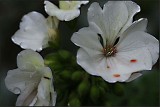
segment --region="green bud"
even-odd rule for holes
[[[104,96],[107,92],[105,91],[104,87],[99,86],[100,96]]]
[[[75,71],[72,75],[71,79],[74,81],[80,81],[82,78],[82,73],[84,72],[80,71]]]
[[[49,65],[53,63],[53,62],[57,62],[59,59],[58,60],[59,55],[56,53],[50,53],[52,54],[47,54],[44,59],[45,59],[44,62],[46,65]]]
[[[108,102],[106,102],[103,104],[107,107],[112,107],[111,103],[107,101]]]
[[[63,99],[63,95],[64,93],[60,90],[56,90],[57,96],[57,101],[59,101]]]
[[[79,99],[78,98],[74,98],[70,100],[69,99],[68,106],[75,106],[73,107],[77,106],[76,107],[81,105],[81,103]]]
[[[71,100],[78,97],[77,93],[74,91],[72,91],[69,96],[69,100]]]
[[[56,69],[56,71],[63,68],[63,66],[59,61],[59,55],[56,53],[53,53],[46,55],[44,59],[45,66],[46,64],[48,66],[55,71]]]
[[[71,71],[65,70],[63,71],[61,71],[60,76],[61,78],[66,80],[70,80],[72,73]]]
[[[71,58],[71,65],[73,66],[77,66],[77,63],[76,58],[77,57],[73,56]]]
[[[78,87],[78,93],[80,97],[83,97],[87,95],[90,89],[90,84],[88,80],[85,80],[81,82]]]
[[[99,84],[99,86],[104,88],[106,92],[109,90],[109,87],[107,82],[103,81],[102,80]]]
[[[113,90],[116,95],[121,96],[124,94],[124,88],[120,83],[116,83],[114,86],[114,90]]]
[[[71,56],[72,56],[70,52],[65,50],[59,50],[58,53],[60,57],[60,60],[65,62],[69,60],[70,61]]]
[[[100,92],[99,88],[94,85],[91,87],[90,93],[90,97],[93,102],[97,102],[97,101],[100,96]]]

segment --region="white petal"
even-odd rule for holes
[[[142,75],[141,73],[133,73],[130,77],[126,82],[130,82],[136,79]]]
[[[127,7],[124,2],[125,1],[109,1],[104,5],[103,12],[103,18],[105,26],[106,34],[108,40],[108,44],[111,44],[109,45],[113,44],[115,39],[118,35],[118,34],[122,28],[126,23],[128,19],[128,12]]]
[[[112,44],[114,43],[116,39],[119,35],[119,34],[123,33],[123,31],[127,29],[127,27],[131,25],[133,17],[136,13],[140,11],[140,7],[135,3],[130,1],[108,1],[104,6],[103,11],[101,8],[98,3],[92,3],[88,10],[88,17],[89,25],[92,21],[93,22],[100,28],[102,32],[102,36],[104,40],[108,39],[107,43],[111,45]],[[104,44],[106,44],[106,41],[104,41]],[[94,28],[93,30],[95,30]]]
[[[79,9],[76,9],[72,10],[57,10],[55,14],[57,14],[55,16],[60,20],[65,21],[70,21],[79,16],[80,14],[80,10]],[[54,16],[54,15],[50,15],[53,16]]]
[[[157,62],[159,55],[159,42],[156,38],[149,34],[141,31],[136,31],[138,32],[132,32],[125,37],[119,44],[118,47],[117,45],[118,50],[123,51],[127,51],[131,50],[142,49],[144,47],[146,47],[148,49],[148,53],[147,50],[142,53],[142,57],[144,52],[144,54],[150,54],[152,58],[152,64],[155,64]]]
[[[50,105],[53,106],[57,105],[56,104],[57,94],[56,92],[51,92],[52,101]],[[52,87],[53,87],[53,86],[52,85]]]
[[[85,4],[89,3],[89,0],[85,0],[87,1],[81,1],[80,0],[81,4]]]
[[[38,53],[32,50],[24,50],[20,52],[17,57],[17,64],[18,68],[22,69],[22,70],[26,69],[24,70],[29,70],[33,72],[33,71],[42,67],[44,67],[44,61],[41,55]]]
[[[35,50],[39,51],[43,49],[42,48],[48,44],[48,39],[47,28],[48,30],[45,17],[41,14],[37,12],[31,12],[27,14],[28,15],[23,16],[22,21],[20,24],[20,29],[13,35],[12,40],[15,43],[21,46],[21,48],[26,49],[31,49],[37,51]]]
[[[151,59],[151,58],[150,54],[146,54],[148,53],[148,50],[145,48],[144,50],[143,48],[135,51],[125,52],[118,52],[115,57],[109,57],[107,58],[102,55],[100,56],[90,57],[84,50],[80,48],[77,54],[77,60],[78,64],[84,68],[89,74],[94,75],[101,76],[104,80],[109,82],[112,83],[119,81],[119,82],[123,82],[127,80],[133,72],[144,70],[150,70],[152,66]],[[135,60],[133,59],[137,59],[137,62],[135,63],[131,63],[131,60]],[[118,75],[119,76],[114,76],[114,75]]]
[[[48,72],[45,72],[44,76],[49,77],[47,78],[51,78],[50,85],[50,93],[51,97],[50,95],[51,102],[50,100],[50,106],[55,106],[57,97],[57,94],[54,89],[53,82],[53,78],[51,70],[49,67],[45,67],[45,69],[44,70]]]
[[[110,73],[112,74],[108,73],[103,73],[102,76],[102,78],[106,81],[110,83],[120,82],[124,82],[129,78],[131,74],[114,74]],[[107,72],[107,71],[106,70],[106,72]],[[117,75],[117,76],[116,77],[116,75]]]
[[[56,16],[58,19],[64,21],[62,20],[66,21],[69,21],[79,16],[80,12],[79,9],[66,10],[62,10],[60,9],[55,5],[48,1],[44,1],[45,6],[45,10],[47,13],[48,14],[51,16]]]
[[[85,27],[87,28],[83,28],[78,31],[79,32],[74,33],[72,37],[71,36],[71,41],[78,46],[79,46],[84,49],[85,49],[86,53],[87,51],[89,55],[92,56],[93,53],[93,55],[97,54],[101,54],[102,52],[103,47],[102,46],[98,37],[98,36],[99,35],[94,32],[89,29],[91,28]]]
[[[18,69],[16,69],[8,71],[7,76],[5,79],[5,84],[7,88],[7,89],[16,94],[20,94],[22,92],[28,87],[30,87],[29,83],[30,84],[34,84],[36,87],[36,85],[40,79],[41,77],[42,76],[38,73],[34,73],[34,75],[32,72],[28,71],[22,71]]]
[[[133,16],[137,13],[140,12],[140,6],[135,3],[131,1],[126,1],[124,2],[127,8],[128,12],[128,18],[127,22],[122,29],[121,32],[123,32],[131,25],[133,20]]]
[[[142,18],[138,20],[133,22],[132,25],[127,28],[120,36],[119,44],[126,36],[127,36],[132,33],[138,31],[146,31],[147,24],[148,20],[146,18]]]
[[[41,79],[41,81],[38,86],[37,101],[35,104],[35,106],[48,106],[52,104],[52,106],[55,105],[56,95],[54,92],[53,87],[52,81],[53,81],[52,73],[50,69],[51,68],[45,67],[43,68],[44,72],[44,75]],[[51,97],[55,96],[54,97],[54,98]]]
[[[119,60],[119,64],[117,63],[118,66],[122,68],[126,67],[124,68],[126,69],[122,69],[121,72],[126,73],[132,73],[137,71],[146,70],[151,70],[152,66],[152,59],[150,54],[147,48],[143,47],[142,48],[134,49],[132,47],[130,48],[134,50],[126,51],[127,50],[118,51],[117,55],[116,53],[116,58],[118,62]]]
[[[94,75],[98,75],[98,73],[96,69],[96,65],[97,66],[95,62],[92,60],[97,60],[92,58],[94,57],[90,57],[86,51],[84,49],[80,48],[77,53],[77,63],[85,69],[89,74]]]
[[[95,3],[92,3],[88,10],[88,19],[89,25],[92,30],[97,32],[98,33],[102,35],[103,40],[106,40],[105,34],[106,30],[104,24],[103,16],[102,9],[97,2],[93,2]],[[105,44],[106,41],[104,41],[104,45],[106,45],[106,42]]]
[[[118,59],[114,57],[108,58],[104,57],[103,55],[99,55],[92,57],[89,56],[86,51],[81,48],[78,50],[77,57],[77,63],[85,69],[89,74],[97,76],[101,76],[105,81],[112,83],[119,81],[119,82],[123,82],[127,80],[130,76],[132,72],[136,72],[134,70],[142,70],[138,68],[139,69],[134,68],[134,67],[136,66],[133,67],[133,65],[129,65],[130,62],[128,60],[121,58],[123,59]],[[115,77],[114,75],[120,75],[119,77]],[[132,67],[133,68],[135,69],[132,70]]]
[[[35,97],[29,105],[30,106],[34,106],[36,103],[38,99],[37,98],[37,94]]]
[[[33,84],[29,84],[28,87],[27,86],[23,92],[21,92],[21,93],[18,97],[16,102],[16,106],[29,106],[29,105],[32,101],[36,95],[37,93],[37,85]]]
[[[96,70],[93,70],[99,74],[97,74],[95,75],[101,76],[104,80],[109,82],[112,83],[119,81],[119,82],[123,82],[127,80],[133,72],[144,70],[150,70],[152,66],[152,60],[150,54],[148,53],[148,49],[144,48],[140,48],[142,49],[131,51],[123,52],[119,52],[113,57],[103,58],[98,62],[99,61],[95,62],[95,58],[91,60],[93,62],[87,62],[88,60],[87,58],[86,61],[83,59],[87,64],[81,62],[81,66],[84,68],[86,66],[88,69],[85,69],[86,71],[90,69],[89,68],[89,67],[94,69]],[[95,63],[95,67],[89,66],[90,65],[90,63]],[[81,59],[82,61],[82,56]],[[89,65],[87,66],[86,65]]]
[[[131,73],[127,71],[130,71],[130,68],[122,63],[121,61],[117,60],[117,58],[113,57],[108,57],[110,58],[102,57],[104,58],[100,58],[102,59],[98,61],[100,62],[95,62],[96,64],[96,68],[95,70],[98,74],[100,76],[106,81],[112,83],[114,83],[118,81],[120,82],[124,82],[125,81],[130,77]]]

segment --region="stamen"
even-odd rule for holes
[[[116,47],[112,46],[114,47],[110,46],[107,46],[105,49],[104,47],[102,51],[103,53],[106,57],[113,56],[117,53]]]

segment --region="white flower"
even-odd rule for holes
[[[45,10],[48,14],[48,15],[52,16],[56,16],[58,19],[64,21],[62,20],[69,21],[79,16],[80,15],[80,11],[79,9],[81,5],[82,4],[86,4],[90,1],[59,1],[59,8],[55,5],[48,1],[44,1],[45,6]]]
[[[94,3],[89,7],[88,11],[88,15],[89,27],[83,28],[78,31],[79,32],[74,33],[71,39],[76,45],[82,47],[78,50],[77,57],[77,63],[83,67],[86,71],[92,75],[100,76],[106,81],[113,83],[119,81],[119,82],[130,81],[140,76],[142,74],[137,71],[147,70],[151,70],[153,64],[155,64],[159,56],[159,41],[151,35],[145,32],[147,24],[147,19],[141,19],[132,23],[133,17],[136,13],[140,11],[140,7],[133,2],[129,1],[109,1],[104,5],[103,10],[98,3]]]
[[[12,41],[18,45],[19,45],[24,49],[31,49],[35,51],[40,51],[44,48],[48,46],[48,41],[52,40],[51,39],[51,36],[56,36],[56,33],[52,35],[50,35],[50,31],[55,32],[55,31],[58,27],[58,25],[59,21],[57,19],[53,17],[51,21],[50,18],[50,17],[47,19],[41,14],[37,12],[31,12],[23,16],[22,21],[20,24],[20,28],[12,37]],[[52,23],[52,27],[51,25]]]
[[[56,92],[54,91],[53,84],[53,80],[52,73],[49,67],[47,67],[44,65],[44,61],[42,57],[37,53],[32,50],[25,50],[21,52],[20,52],[17,57],[17,64],[18,68],[17,69],[9,70],[6,79],[5,77],[5,82],[6,86],[8,89],[9,90],[15,94],[20,94],[17,99],[16,106],[54,106],[56,102]]]

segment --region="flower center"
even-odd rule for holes
[[[107,47],[103,48],[103,52],[104,56],[108,57],[112,56],[116,56],[115,55],[117,52],[117,50],[115,46],[105,46]]]

